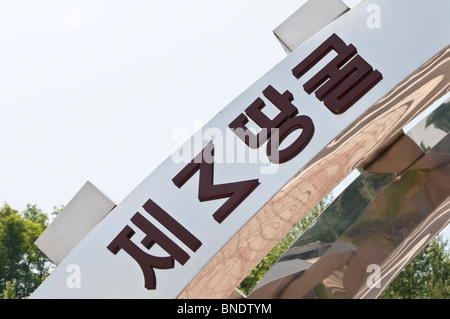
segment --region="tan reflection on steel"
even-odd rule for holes
[[[367,165],[365,170],[317,219],[296,241],[283,255],[270,271],[266,274],[247,298],[278,298],[282,299],[305,298],[376,298],[411,260],[425,247],[427,243],[449,223],[450,216],[450,104],[450,98],[407,134],[397,139],[395,143],[375,160]],[[379,269],[379,282],[371,281],[374,267]],[[405,165],[405,160],[409,161],[409,165]]]

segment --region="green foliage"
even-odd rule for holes
[[[444,241],[443,236],[437,236],[426,246],[396,278],[383,293],[379,299],[450,299],[450,254],[447,248],[448,241]]]
[[[60,213],[61,213],[65,206],[63,205],[59,205],[61,206],[55,206],[53,207],[53,211],[51,215],[55,217]]]
[[[26,209],[20,213],[5,204],[0,209],[0,299],[16,299],[28,297],[48,275],[53,265],[49,259],[33,244],[48,225],[48,216],[34,205],[27,205]],[[448,242],[438,235],[434,240],[429,243],[396,278],[379,298],[383,299],[450,299],[450,253],[447,249]],[[300,222],[289,232],[286,236],[255,268],[242,282],[238,288],[248,295],[259,281],[293,243],[325,209],[331,202],[331,198],[325,198]],[[64,207],[54,207],[53,217],[57,215]]]
[[[397,277],[381,295],[379,299],[450,299],[450,254],[448,250],[448,242],[443,240],[443,236],[438,236],[425,247]],[[278,260],[282,255],[294,242],[302,233],[308,238],[308,231],[305,232],[310,224],[321,214],[330,203],[330,199],[326,198],[316,207],[298,224],[290,231],[287,235],[253,270],[241,283],[238,288],[247,296],[266,273]],[[344,204],[348,201],[335,201],[334,205],[339,205]],[[331,223],[333,222],[330,218],[327,222]],[[320,226],[316,223],[315,227]]]
[[[17,288],[16,280],[11,281],[7,281],[5,287],[5,288],[3,291],[3,299],[18,299],[18,297],[16,293],[16,286]]]
[[[447,133],[450,131],[450,117],[449,119],[450,111],[450,102],[447,100],[445,103],[436,110],[430,114],[426,121],[426,127],[428,127],[432,125],[437,129],[439,129]]]
[[[52,264],[48,259],[34,244],[36,240],[48,225],[48,216],[35,206],[28,204],[25,210],[20,213],[6,204],[0,208],[0,298],[24,298],[28,296],[32,293],[48,274]]]
[[[260,280],[270,269],[282,255],[293,243],[308,227],[325,209],[331,201],[328,197],[323,200],[302,220],[296,225],[294,227],[272,250],[252,271],[241,283],[238,287],[244,294],[248,295]]]

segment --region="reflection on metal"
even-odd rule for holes
[[[116,205],[113,201],[88,180],[83,186],[58,215],[34,243],[54,264],[59,265],[62,261],[81,241],[90,231],[100,223],[102,219],[112,211]]]
[[[274,30],[274,34],[288,55],[319,31],[344,13],[350,9],[343,0],[323,0],[319,1],[309,0]]]
[[[449,223],[450,217],[450,106],[450,98],[408,133],[399,139],[376,160],[332,203],[283,255],[270,271],[266,274],[247,298],[376,298],[427,243]],[[396,157],[403,157],[411,161],[406,168],[403,160],[401,166],[389,162]],[[423,152],[412,146],[411,140],[415,142]],[[380,269],[379,277],[374,276],[374,269]],[[383,163],[390,169],[383,169]],[[402,151],[395,150],[398,146]]]

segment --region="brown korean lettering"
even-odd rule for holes
[[[262,110],[266,105],[261,98],[257,98],[245,111],[246,115],[241,113],[229,126],[240,139],[248,146],[253,149],[259,148],[263,144],[270,138],[273,129],[280,127],[285,121],[298,113],[298,109],[291,103],[294,98],[291,92],[287,91],[281,94],[271,86],[269,86],[263,91],[263,95],[281,111],[274,119],[271,119],[264,114]],[[245,125],[249,122],[248,118],[252,119],[258,126],[262,128],[262,131],[255,136]]]
[[[117,254],[122,249],[137,262],[143,272],[144,278],[144,286],[148,289],[156,289],[156,279],[154,269],[169,269],[174,268],[174,260],[183,265],[190,259],[189,255],[172,240],[161,231],[151,222],[138,212],[131,218],[131,222],[141,230],[146,235],[140,243],[148,250],[156,244],[158,245],[166,252],[170,255],[165,257],[155,256],[146,252],[131,240],[135,232],[130,226],[126,225],[107,247],[113,254]],[[194,252],[201,246],[201,242],[155,203],[149,199],[144,205],[144,209]]]
[[[197,172],[199,172],[199,179],[198,198],[201,202],[225,198],[229,198],[217,211],[213,213],[213,217],[218,223],[222,223],[235,209],[240,203],[248,197],[259,184],[258,179],[244,181],[234,182],[223,184],[214,184],[214,145],[211,141],[192,161],[173,178],[173,182],[179,189]]]
[[[298,79],[304,75],[330,52],[334,50],[338,55],[320,71],[304,84],[304,89],[309,95],[315,91],[316,97],[325,104],[328,109],[335,114],[342,114],[353,105],[379,82],[382,80],[382,75],[378,70],[374,70],[370,64],[357,54],[357,50],[352,44],[346,45],[342,39],[334,33],[321,45],[292,70],[292,74]]]
[[[272,163],[279,164],[285,163],[293,158],[297,155],[307,146],[314,134],[314,125],[310,117],[304,116],[296,116],[299,110],[292,103],[294,98],[291,92],[287,91],[281,94],[270,85],[262,92],[264,96],[280,110],[280,111],[274,119],[268,118],[262,111],[265,104],[260,97],[245,110],[245,114],[241,113],[229,126],[237,136],[247,144],[250,148],[258,148],[268,140],[266,147],[266,153],[269,159]],[[301,133],[293,143],[282,150],[279,150],[279,146],[292,132],[302,129]],[[245,125],[249,122],[248,118],[252,119],[256,124],[262,128],[262,131],[255,136]]]
[[[290,119],[281,126],[278,131],[278,139],[271,138],[267,144],[266,149],[266,153],[270,161],[275,164],[281,164],[290,160],[296,156],[308,145],[314,134],[314,125],[312,120],[307,116],[298,116]],[[299,129],[302,130],[299,136],[287,147],[282,150],[278,150],[280,145],[290,134]],[[274,146],[274,139],[278,143]]]

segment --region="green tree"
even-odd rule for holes
[[[6,204],[0,208],[0,286],[1,298],[5,297],[4,293],[6,290],[9,297],[14,296],[18,298],[24,298],[30,295],[44,279],[53,265],[49,260],[34,244],[35,241],[45,229],[48,224],[48,216],[35,206],[28,204],[25,210],[20,213]]]
[[[380,299],[450,299],[450,254],[447,247],[448,241],[443,239],[440,234],[430,242],[392,282],[386,290],[381,294]]]
[[[16,282],[15,280],[11,282],[10,281],[6,282],[5,288],[3,291],[3,299],[18,299],[18,298],[16,294]]]
[[[450,299],[450,254],[448,250],[448,242],[444,240],[442,236],[437,236],[425,247],[397,277],[382,294],[379,298],[384,299]],[[330,204],[331,200],[327,198],[316,207],[280,241],[280,242],[252,271],[241,283],[238,288],[247,296],[266,273],[292,244],[325,209]]]
[[[428,117],[426,121],[426,127],[428,127],[432,125],[436,128],[441,130],[446,133],[450,131],[450,102],[448,99],[443,105],[436,110],[431,113]]]
[[[323,200],[296,225],[294,227],[266,256],[239,285],[238,287],[244,294],[248,295],[251,291],[266,273],[278,260],[282,255],[293,243],[308,227],[325,209],[331,201],[331,197],[328,197]]]

